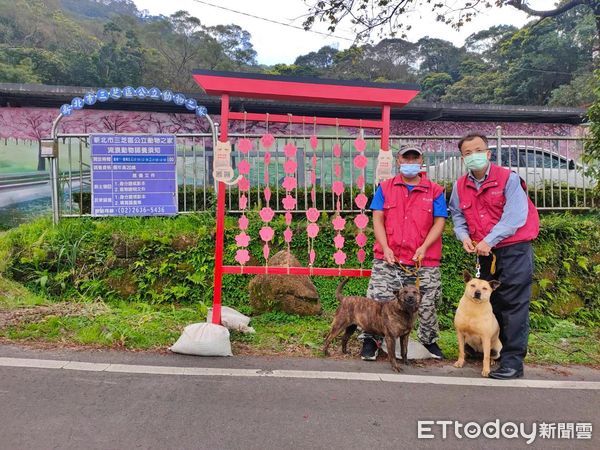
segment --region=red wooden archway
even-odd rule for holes
[[[247,73],[195,70],[192,76],[208,95],[221,95],[220,142],[227,142],[229,120],[242,120],[331,125],[372,128],[381,130],[381,150],[389,150],[390,114],[392,107],[402,107],[409,103],[419,92],[417,85],[303,78]],[[258,113],[230,112],[229,107],[230,96],[249,98],[255,98],[299,102],[313,102],[381,107],[381,120],[341,119],[329,117],[313,117],[281,115]],[[219,182],[217,196],[216,238],[214,280],[213,323],[221,324],[221,304],[222,278],[223,274],[241,273],[240,266],[223,266],[225,199],[226,188],[224,182]],[[325,268],[244,266],[243,274],[282,274],[336,276],[370,276],[369,270]]]

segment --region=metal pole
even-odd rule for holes
[[[497,125],[496,130],[497,141],[496,145],[497,151],[497,156],[496,163],[498,166],[502,166],[502,127]]]

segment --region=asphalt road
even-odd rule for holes
[[[459,371],[443,364],[406,370],[406,374],[422,377],[425,382],[409,383],[365,380],[327,379],[329,373],[367,378],[373,374],[391,374],[387,362],[375,362],[238,357],[230,358],[199,358],[183,356],[108,352],[33,351],[11,346],[0,346],[0,388],[0,449],[72,448],[101,449],[146,448],[256,449],[419,448],[600,448],[600,384],[582,389],[482,386],[469,385],[462,377],[478,380],[478,367],[472,366]],[[538,436],[530,446],[522,436],[511,439],[455,438],[453,424],[446,439],[442,439],[442,426],[436,425],[426,434],[435,434],[435,439],[417,439],[417,423],[419,419],[485,423],[499,419],[500,426],[508,422],[525,423],[525,432],[530,433],[533,423],[586,422],[594,426],[591,440],[542,439]],[[554,370],[528,369],[528,379],[600,381],[600,371],[575,369],[559,373]],[[13,359],[18,358],[90,362],[95,364],[60,368],[14,367]],[[150,371],[157,368],[225,368],[222,375],[131,373]],[[124,364],[128,366],[110,366],[121,372],[104,372],[105,363]],[[275,373],[279,369],[291,376],[256,376],[256,373]],[[462,383],[456,385],[428,383],[433,375],[437,383],[448,380]]]

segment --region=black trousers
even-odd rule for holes
[[[489,280],[494,279],[499,280],[502,284],[492,293],[491,300],[492,308],[500,326],[500,340],[503,346],[500,357],[500,366],[520,370],[527,352],[529,328],[529,309],[533,276],[533,252],[531,242],[524,242],[492,250],[496,257],[496,271],[494,275],[490,274],[492,256],[480,257],[481,271],[481,278]]]

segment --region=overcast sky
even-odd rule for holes
[[[235,23],[251,33],[254,47],[258,54],[258,63],[271,65],[277,63],[293,63],[297,56],[317,50],[324,45],[331,45],[340,49],[348,48],[354,35],[349,24],[341,24],[336,31],[334,36],[330,37],[295,29],[227,11],[202,3],[198,0],[133,0],[139,9],[145,10],[154,15],[169,15],[178,10],[186,10],[200,19],[204,25],[213,25]],[[510,7],[485,9],[474,22],[457,31],[448,26],[436,22],[428,10],[413,12],[411,16],[412,29],[408,33],[408,39],[413,42],[424,36],[436,37],[449,40],[458,46],[463,44],[465,38],[474,32],[498,24],[512,24],[520,27],[529,20],[525,14]],[[206,0],[205,2],[253,15],[295,25],[300,27],[307,12],[308,8],[304,0]],[[547,0],[535,0],[529,3],[534,7],[549,9],[554,2]],[[320,25],[315,30],[327,33],[326,26]]]

